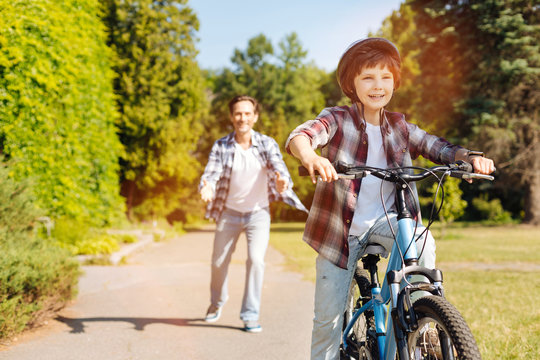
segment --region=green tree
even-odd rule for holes
[[[39,206],[52,216],[66,216],[79,221],[86,221],[99,226],[109,223],[122,214],[123,208],[118,186],[118,157],[121,149],[114,124],[117,114],[114,106],[110,52],[106,45],[104,28],[99,18],[99,5],[97,0],[67,0],[62,2],[43,0],[1,1],[0,21],[0,151],[13,161],[11,176],[17,180],[32,178],[35,183],[33,189]]]
[[[540,224],[540,126],[539,118],[540,92],[537,87],[540,82],[540,14],[534,0],[466,1],[443,1],[413,0],[408,2],[415,12],[416,34],[420,51],[417,57],[422,70],[419,91],[425,104],[421,117],[425,119],[439,119],[437,123],[448,129],[447,133],[458,138],[469,139],[464,144],[481,148],[494,157],[501,171],[501,183],[520,183],[525,190],[524,198],[525,222]]]
[[[207,156],[213,141],[233,130],[229,120],[227,102],[236,95],[245,94],[255,97],[260,103],[261,111],[256,130],[273,137],[280,145],[294,182],[296,191],[305,204],[309,204],[312,198],[313,186],[308,179],[298,177],[296,169],[299,162],[284,153],[285,141],[290,132],[298,125],[309,119],[313,119],[325,106],[325,98],[321,90],[328,80],[328,75],[313,64],[306,61],[307,54],[296,34],[291,33],[278,43],[278,50],[277,54],[271,42],[263,33],[249,40],[246,50],[235,49],[232,59],[233,69],[226,68],[217,73],[210,74],[210,82],[213,86],[212,116],[205,121],[206,133],[213,135],[204,139],[205,143],[200,148],[205,150],[203,155]],[[274,215],[281,218],[293,218],[297,215],[283,205],[275,204]]]
[[[198,18],[186,4],[187,0],[174,1],[170,0],[157,1],[149,0],[103,0],[104,21],[109,31],[108,43],[116,55],[114,69],[117,74],[114,84],[120,116],[117,124],[121,141],[124,146],[124,152],[121,157],[122,183],[122,193],[127,199],[128,215],[135,213],[141,218],[162,217],[176,211],[180,219],[191,211],[200,166],[193,154],[196,149],[197,138],[203,133],[198,119],[205,114],[204,80],[196,62],[195,34],[199,26]]]

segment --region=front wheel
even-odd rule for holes
[[[407,342],[410,358],[415,360],[450,359],[464,359],[471,360],[482,359],[474,338],[468,326],[463,318],[456,308],[445,299],[438,296],[428,296],[418,299],[413,305],[414,310],[418,322],[418,326],[417,330],[407,334]]]

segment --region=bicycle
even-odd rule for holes
[[[368,244],[362,259],[363,269],[357,268],[354,274],[344,316],[342,343],[340,353],[342,359],[358,359],[362,360],[381,359],[390,360],[397,359],[482,359],[470,329],[457,309],[445,299],[444,294],[442,272],[438,269],[428,269],[418,265],[419,254],[416,246],[410,246],[426,232],[433,222],[434,217],[442,207],[444,200],[444,191],[439,208],[435,211],[435,203],[444,178],[448,175],[463,179],[481,179],[494,180],[493,176],[473,173],[471,165],[462,161],[448,165],[435,166],[430,168],[408,167],[382,169],[363,166],[351,166],[340,162],[334,165],[340,178],[349,179],[359,179],[369,175],[395,183],[398,233],[393,230],[394,240],[382,286],[379,282],[377,265],[385,251],[381,244]],[[405,191],[412,191],[409,183],[422,180],[429,177],[436,177],[439,181],[431,214],[428,224],[420,235],[416,234],[418,222],[413,219],[405,201]],[[432,294],[412,301],[411,295],[419,291]],[[420,275],[429,281],[410,282],[411,275]],[[306,175],[307,169],[301,169],[301,174]],[[414,170],[423,170],[415,174]]]

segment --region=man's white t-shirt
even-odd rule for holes
[[[361,235],[371,227],[380,216],[384,214],[384,208],[381,201],[381,190],[382,192],[385,206],[388,211],[393,206],[395,193],[394,184],[379,179],[374,176],[368,175],[362,179],[361,187],[358,195],[357,202],[352,222],[349,233],[351,235]],[[366,122],[366,130],[368,137],[368,151],[366,165],[379,168],[388,168],[387,163],[380,126],[373,125]]]
[[[256,211],[269,206],[268,195],[267,168],[262,165],[256,154],[253,145],[247,149],[243,149],[239,144],[235,142],[235,151],[232,171],[229,188],[229,192],[225,204],[226,207],[242,213]]]

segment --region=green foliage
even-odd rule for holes
[[[55,221],[55,225],[52,232],[52,236],[60,247],[67,249],[72,255],[103,255],[110,254],[120,249],[121,244],[133,243],[139,240],[136,236],[129,234],[109,234],[106,229],[89,227],[87,223],[81,223],[69,218],[60,218]]]
[[[4,338],[21,331],[26,327],[30,325],[45,312],[58,309],[75,295],[79,269],[78,262],[69,257],[67,253],[47,241],[40,239],[23,239],[14,238],[10,241],[0,243],[0,338]]]
[[[439,183],[435,183],[428,189],[428,193],[434,197],[437,192],[437,197],[439,200],[442,195],[442,191],[444,191],[444,203],[439,213],[439,219],[443,222],[451,223],[464,215],[467,204],[467,202],[461,198],[463,193],[459,186],[461,180],[454,178],[446,178],[441,190],[439,187]]]
[[[511,214],[503,209],[500,199],[496,199],[488,200],[487,194],[484,194],[479,197],[474,198],[472,201],[472,205],[475,209],[480,215],[482,219],[493,221],[497,223],[508,223],[512,221]]]
[[[307,51],[303,49],[300,41],[295,33],[291,33],[278,43],[279,52],[275,52],[274,47],[268,38],[261,34],[250,39],[245,50],[236,49],[231,59],[233,69],[226,68],[216,73],[209,73],[209,84],[213,86],[212,116],[204,119],[205,133],[209,135],[200,140],[201,162],[206,162],[211,146],[216,139],[232,131],[228,111],[227,103],[233,96],[244,94],[257,98],[261,106],[261,113],[254,129],[274,138],[282,148],[283,154],[285,142],[290,132],[297,126],[306,121],[314,118],[324,108],[326,103],[333,103],[341,99],[341,91],[336,91],[335,76],[329,75],[306,61]],[[289,169],[295,185],[294,189],[304,203],[309,206],[315,188],[307,178],[300,178],[297,174],[298,161],[291,156],[285,155],[284,159]],[[304,215],[282,204],[274,204],[272,208],[274,218],[287,219],[298,219]],[[328,96],[332,99],[326,99],[322,91],[322,87],[332,90]]]
[[[42,313],[61,306],[74,295],[78,276],[78,263],[70,258],[69,254],[48,241],[35,236],[36,219],[40,212],[34,205],[34,195],[28,181],[15,181],[8,176],[11,169],[3,164],[0,167],[0,197],[5,200],[0,203],[0,338],[4,338],[22,330],[40,317]]]
[[[189,201],[195,196],[200,165],[194,156],[197,140],[203,132],[198,120],[205,113],[204,81],[195,60],[196,50],[194,44],[195,33],[199,25],[197,18],[190,8],[186,5],[187,1],[115,0],[103,0],[102,4],[104,11],[103,19],[108,29],[108,43],[115,53],[114,69],[117,74],[114,84],[120,116],[117,122],[120,138],[125,150],[121,157],[122,193],[126,197],[129,214],[142,219],[150,219],[155,216],[162,217],[177,209],[182,213],[190,212],[193,204]]]
[[[13,165],[12,174],[16,179],[33,178],[36,184],[34,190],[40,207],[47,210],[51,216],[68,216],[100,225],[110,222],[121,213],[122,209],[118,186],[118,156],[121,149],[115,132],[114,121],[117,115],[114,108],[110,66],[110,52],[105,43],[103,27],[98,18],[98,0],[69,0],[60,2],[43,0],[1,1],[0,34],[0,149],[9,158],[17,160]]]
[[[0,243],[6,242],[14,238],[27,238],[33,234],[31,232],[36,224],[36,220],[40,213],[35,204],[35,199],[31,191],[29,191],[29,180],[24,180],[16,182],[8,176],[10,169],[4,164],[0,163],[0,198],[5,200],[0,202]]]
[[[387,18],[379,35],[388,37],[395,42],[401,51],[403,63],[403,85],[396,93],[392,105],[396,110],[410,114],[409,118],[425,129],[448,138],[453,142],[474,149],[481,149],[494,159],[500,174],[494,186],[486,190],[494,191],[507,197],[503,203],[508,203],[521,194],[516,191],[514,183],[523,184],[524,196],[525,221],[540,224],[540,177],[537,172],[540,167],[540,122],[538,118],[540,102],[540,93],[537,85],[540,81],[540,14],[534,0],[471,1],[455,2],[424,0],[408,0],[399,9]],[[481,186],[475,185],[470,188],[477,192]]]

